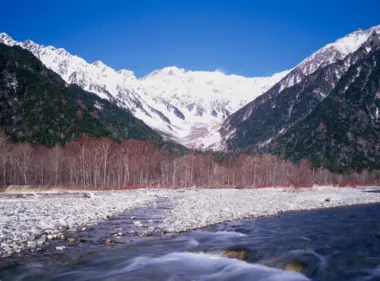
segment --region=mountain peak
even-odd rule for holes
[[[176,67],[177,66],[170,66],[160,69],[156,70],[146,76],[147,77],[154,77],[171,76],[180,76],[184,74],[186,72],[185,69]]]
[[[369,38],[374,31],[380,31],[380,25],[377,25],[366,30],[358,29],[335,41],[326,45],[315,52],[296,66],[281,82],[279,85],[279,92],[300,82],[304,76],[307,76],[313,73],[319,69],[343,59],[349,55],[357,51]]]
[[[125,69],[122,69],[117,72],[123,76],[123,77],[132,79],[136,79],[136,77],[133,71]]]
[[[0,39],[4,40],[8,39],[9,40],[14,40],[6,33],[0,33]]]
[[[353,32],[350,33],[343,37],[338,39],[334,42],[327,45],[316,52],[316,54],[322,52],[327,49],[332,48],[340,52],[343,58],[349,54],[354,52],[358,50],[369,38],[374,32],[380,32],[380,25],[376,25],[366,30],[359,28]]]
[[[345,56],[351,53],[356,51],[369,37],[372,33],[373,30],[376,30],[376,26],[367,30],[365,30],[359,29],[351,33],[350,33],[346,36],[337,40],[333,43],[331,45],[333,46]]]
[[[168,66],[170,67],[166,67],[160,70],[163,70],[161,71],[168,73],[170,75],[182,74],[186,71],[185,70],[184,68],[179,68],[175,66]]]
[[[45,46],[40,46],[31,40],[27,40],[23,42],[22,45],[25,48],[31,51],[33,51],[30,49],[34,48],[43,47]]]
[[[31,44],[36,44],[36,43],[29,39],[25,41],[24,40],[24,44],[28,45]]]
[[[13,40],[14,39],[7,34],[5,33],[0,33],[0,43],[3,43],[7,45],[13,45],[17,42]]]
[[[92,63],[91,64],[98,67],[103,68],[107,66],[102,62],[103,61],[98,60],[96,61],[95,61]]]

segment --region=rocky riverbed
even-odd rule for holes
[[[126,212],[140,208],[149,208],[149,213],[152,219],[144,218],[144,222],[135,218],[131,218],[131,224],[142,231],[139,235],[145,236],[151,233],[174,232],[180,232],[204,227],[222,222],[277,214],[281,212],[335,207],[351,205],[376,203],[380,202],[380,193],[373,189],[319,188],[296,190],[288,190],[275,188],[247,190],[225,189],[181,189],[173,190],[161,189],[118,191],[48,193],[26,194],[0,194],[0,256],[6,257],[24,250],[38,251],[48,244],[53,244],[56,251],[64,251],[67,246],[49,242],[71,238],[71,233],[85,232],[88,227],[99,223],[105,220],[120,216]],[[131,232],[131,228],[114,232],[115,238]],[[162,219],[155,221],[153,213],[155,209],[162,214]],[[166,206],[170,205],[170,208],[162,207],[161,201],[167,202]]]
[[[164,198],[167,191],[134,190],[122,192],[117,191],[111,192],[60,192],[56,193],[0,194],[0,256],[5,257],[9,256],[14,253],[18,253],[25,249],[33,251],[38,251],[52,240],[56,240],[65,239],[70,232],[86,231],[87,227],[97,224],[103,221],[119,215],[126,211],[147,206],[152,206],[156,202],[158,198]],[[61,251],[65,250],[65,246],[56,245],[56,250]]]
[[[197,189],[185,190],[174,198],[174,207],[166,217],[163,223],[162,227],[169,232],[180,232],[192,230],[223,222],[251,218],[276,215],[282,212],[320,209],[354,205],[369,204],[380,202],[380,189],[376,188],[360,188],[356,189],[350,188],[317,187],[319,188],[288,189],[276,188],[252,189],[221,189],[217,190],[209,189],[195,190]]]

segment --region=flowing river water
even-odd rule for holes
[[[83,281],[87,280],[102,281],[192,281],[236,281],[299,281],[303,280],[334,281],[371,281],[380,280],[380,205],[371,205],[303,212],[286,213],[278,216],[224,223],[204,229],[175,235],[160,234],[154,231],[148,232],[163,218],[165,210],[170,207],[169,202],[162,202],[155,208],[138,210],[109,220],[80,233],[72,234],[77,243],[58,241],[53,242],[41,252],[30,253],[18,258],[5,260],[0,263],[0,281]],[[242,253],[243,260],[221,256],[221,253]],[[60,252],[55,250],[56,245],[66,245],[66,249]],[[111,237],[119,231],[124,231],[123,237]]]

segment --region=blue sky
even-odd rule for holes
[[[137,76],[142,76],[156,69],[173,65],[190,70],[211,70],[220,69],[227,73],[241,74],[247,76],[263,76],[290,68],[322,46],[358,28],[367,28],[380,23],[380,1],[376,0],[252,0],[175,0],[171,1],[165,0],[110,0],[106,1],[94,0],[33,0],[10,1],[4,0],[1,5],[0,32],[6,32],[16,40],[21,41],[29,39],[41,44],[64,48],[90,62],[100,60],[116,69],[129,69],[134,71]]]

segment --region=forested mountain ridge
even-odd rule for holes
[[[349,169],[359,170],[364,169],[380,169],[380,163],[380,85],[380,39],[377,33],[359,50],[357,56],[361,58],[349,68],[326,98],[304,119],[278,138],[273,144],[273,150],[288,158],[296,160],[303,159],[309,159],[316,165],[322,165],[334,171]]]
[[[228,149],[234,151],[275,153],[289,159],[296,160],[307,159],[316,166],[324,166],[334,171],[370,169],[377,169],[380,165],[378,147],[380,129],[378,122],[379,75],[378,70],[379,49],[380,44],[378,27],[372,29],[367,39],[358,49],[341,59],[320,68],[308,75],[300,76],[298,81],[291,86],[282,89],[282,80],[270,90],[230,117],[224,125],[222,132],[225,136]]]
[[[143,140],[148,140],[158,145],[165,145],[164,139],[155,131],[131,114],[128,110],[120,108],[115,104],[96,95],[85,91],[75,85],[69,85],[57,74],[48,68],[30,52],[18,46],[10,47],[0,43],[0,125],[12,142],[27,142],[51,146],[57,143],[65,143],[83,135],[98,137],[103,136],[118,140],[130,139]]]

